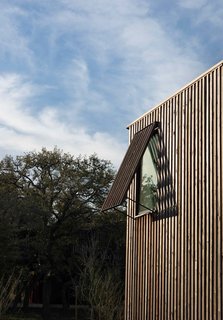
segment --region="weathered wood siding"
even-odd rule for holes
[[[148,214],[134,218],[136,209],[133,201],[128,203],[128,215],[127,228],[126,275],[126,297],[125,316],[126,320],[169,319],[208,319],[223,319],[223,180],[223,90],[222,63],[219,64],[181,90],[176,94],[144,115],[129,126],[130,141],[136,132],[155,121],[160,121],[160,181],[158,211],[158,217],[153,217]],[[130,192],[130,198],[136,197],[136,180],[131,185]]]

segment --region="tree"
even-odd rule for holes
[[[77,236],[82,228],[91,223],[92,219],[99,211],[114,175],[114,171],[109,161],[99,159],[96,155],[75,158],[56,148],[51,152],[43,148],[40,152],[31,152],[15,158],[7,155],[0,163],[0,178],[1,192],[4,196],[4,205],[0,212],[0,216],[13,223],[11,237],[16,239],[17,254],[16,258],[19,264],[24,265],[34,274],[36,279],[42,277],[44,286],[43,291],[43,305],[47,312],[50,300],[50,284],[52,276],[57,277],[68,277],[67,261],[77,243]],[[28,295],[31,288],[27,285]],[[30,280],[31,285],[35,283]]]
[[[120,272],[120,267],[115,260],[115,255],[110,255],[108,247],[107,250],[101,250],[101,246],[97,238],[92,238],[89,244],[85,243],[82,249],[81,259],[82,265],[79,287],[83,297],[91,307],[94,319],[105,320],[122,320],[124,317],[124,281],[122,280],[122,276]]]
[[[14,269],[12,273],[6,277],[2,276],[0,279],[0,319],[3,314],[7,312],[7,311],[11,306],[11,304],[15,296],[19,286],[19,283],[22,277],[22,270],[16,270]]]
[[[18,257],[18,246],[16,233],[17,217],[17,212],[19,207],[18,198],[18,194],[16,188],[8,182],[12,180],[12,176],[8,174],[1,170],[2,168],[0,167],[1,172],[0,177],[0,276],[7,274],[11,274]]]

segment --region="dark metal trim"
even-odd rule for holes
[[[132,199],[128,197],[127,198],[127,199],[135,203],[139,206],[143,207],[144,208],[152,214],[154,214],[158,212],[156,211],[151,209],[140,203],[139,203],[133,199]]]

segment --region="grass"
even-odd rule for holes
[[[35,314],[24,314],[20,313],[22,314],[13,314],[3,315],[1,318],[1,320],[40,320],[43,318],[39,315]]]
[[[43,310],[40,308],[28,308],[25,312],[20,309],[19,308],[16,312],[8,311],[8,313],[1,316],[0,315],[0,320],[72,320],[76,319],[75,309],[69,309],[71,310],[65,312],[61,307],[61,309],[55,308],[51,308],[50,311],[49,315],[48,315],[44,317],[43,314]],[[89,320],[90,318],[90,309],[83,308],[85,309],[78,309],[77,314],[77,319],[80,320]]]

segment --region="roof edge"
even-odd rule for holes
[[[127,129],[135,123],[144,117],[149,113],[157,108],[161,105],[175,96],[184,90],[188,87],[190,86],[201,78],[203,77],[218,67],[221,67],[219,66],[223,65],[223,60],[221,60],[213,66],[211,67],[207,70],[182,87],[173,94],[168,97],[164,100],[163,100],[159,103],[152,107],[135,120],[133,121],[128,125],[127,124]]]

